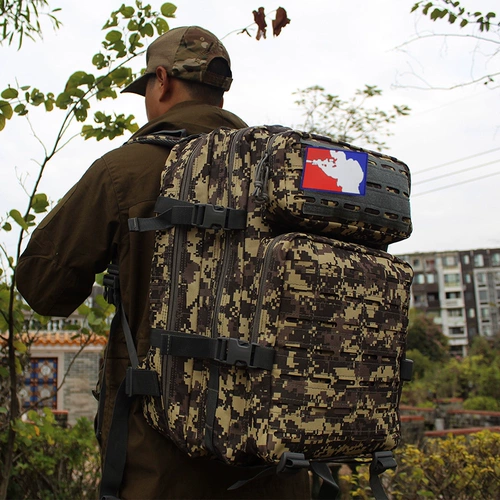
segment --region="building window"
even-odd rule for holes
[[[484,272],[480,272],[476,274],[477,285],[485,285],[486,283],[486,275]]]
[[[494,278],[496,283],[500,283],[500,272],[496,271],[495,273],[494,271]]]
[[[470,308],[469,310],[468,308],[468,318],[475,318],[476,316],[475,310],[474,308]]]
[[[466,275],[465,273],[464,279],[466,284],[470,284],[472,281],[471,276],[468,272]]]
[[[452,309],[448,309],[448,316],[451,317],[462,317],[463,315],[463,310],[460,308],[456,308]]]
[[[500,253],[493,253],[491,257],[491,264],[494,266],[499,266],[500,264]]]
[[[463,263],[465,265],[469,265],[470,263],[470,259],[469,255],[463,255],[463,259],[462,257]]]
[[[490,312],[489,307],[482,307],[481,309],[480,307],[481,319],[484,320],[489,320],[490,318]]]
[[[426,279],[428,284],[434,284],[436,282],[435,275],[430,273],[426,275]]]
[[[416,267],[420,266],[420,259],[416,258],[414,260],[413,258],[412,264],[415,268]]]
[[[450,273],[444,275],[444,280],[445,286],[456,286],[460,285],[460,274],[458,273]]]
[[[415,273],[414,280],[415,284],[425,284],[425,278],[424,274],[418,273],[416,275]]]
[[[457,261],[456,256],[448,255],[450,256],[445,256],[443,259],[443,263],[445,267],[454,267],[457,265]]]
[[[450,327],[449,330],[449,334],[452,335],[464,335],[464,327]]]
[[[491,336],[491,326],[488,324],[483,324],[482,327],[482,334],[485,336]]]
[[[24,407],[29,407],[35,405],[48,407],[53,409],[57,409],[57,369],[58,367],[57,358],[31,358],[25,372],[24,387],[20,392],[20,394]]]
[[[474,256],[474,266],[477,267],[484,267],[484,256],[481,254],[477,254],[475,255]]]
[[[461,297],[461,292],[453,291],[455,292],[446,292],[445,296],[447,300],[448,299],[460,299]]]
[[[488,291],[485,289],[481,289],[483,290],[479,290],[479,300],[481,303],[485,303],[488,302]]]
[[[439,298],[438,293],[434,292],[432,292],[427,294],[427,299],[428,303],[434,302],[438,302],[439,300]]]

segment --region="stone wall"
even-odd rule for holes
[[[72,426],[80,417],[85,417],[93,419],[97,410],[97,403],[91,391],[95,389],[98,377],[100,357],[100,353],[96,352],[87,352],[83,351],[76,359],[72,365],[62,390],[63,392],[63,408],[68,411],[68,423]],[[75,354],[66,352],[64,355],[64,366],[68,367]]]

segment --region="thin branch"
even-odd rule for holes
[[[418,41],[430,38],[470,38],[481,41],[490,42],[497,45],[500,45],[500,40],[495,40],[475,35],[450,33],[451,34],[439,33],[429,33],[427,34],[419,34],[413,38],[402,43],[394,48],[396,50],[402,49],[402,48]]]

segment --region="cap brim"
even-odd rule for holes
[[[145,97],[147,83],[151,74],[147,73],[140,77],[135,80],[121,91],[121,93],[134,93]]]

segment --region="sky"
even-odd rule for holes
[[[406,104],[412,109],[410,115],[399,119],[392,127],[385,152],[408,164],[412,175],[412,217],[414,229],[410,239],[390,245],[389,251],[396,254],[500,247],[500,229],[497,221],[500,211],[500,86],[497,82],[440,90],[500,70],[500,55],[493,56],[500,45],[499,31],[486,35],[496,43],[480,42],[477,37],[463,37],[467,32],[445,22],[434,23],[419,13],[410,13],[414,0],[285,0],[281,1],[176,0],[177,16],[169,22],[171,28],[184,25],[201,25],[222,38],[231,56],[234,82],[225,99],[225,107],[243,118],[249,125],[280,124],[300,129],[304,122],[303,109],[296,105],[294,92],[315,85],[323,86],[327,92],[347,99],[366,84],[377,85],[384,93],[372,103],[386,110],[394,104]],[[7,46],[0,47],[0,91],[17,81],[21,85],[29,84],[45,92],[60,92],[68,76],[78,69],[93,71],[90,58],[100,50],[101,28],[111,11],[121,6],[122,0],[68,2],[50,1],[52,7],[62,7],[58,15],[64,26],[55,33],[44,20],[44,41],[25,41],[21,50]],[[16,118],[9,121],[0,135],[0,221],[12,207],[25,212],[27,195],[35,179],[37,163],[43,156],[43,144],[49,148],[60,126],[61,115],[37,110],[29,115],[31,120]],[[40,189],[56,202],[76,182],[97,157],[125,142],[126,136],[112,141],[83,141],[78,136],[52,159],[45,171]],[[262,6],[268,14],[280,6],[285,8],[291,21],[278,36],[256,41],[252,11]],[[125,93],[107,106],[118,113],[134,114],[139,125],[146,123],[143,98]],[[490,0],[468,0],[478,11],[498,10],[498,2]],[[6,233],[0,232],[0,239],[12,248],[13,244]],[[144,65],[144,59],[134,63],[137,70]],[[238,33],[246,27],[253,37]],[[162,2],[149,1],[157,10]],[[434,36],[441,33],[452,33],[453,37]]]

